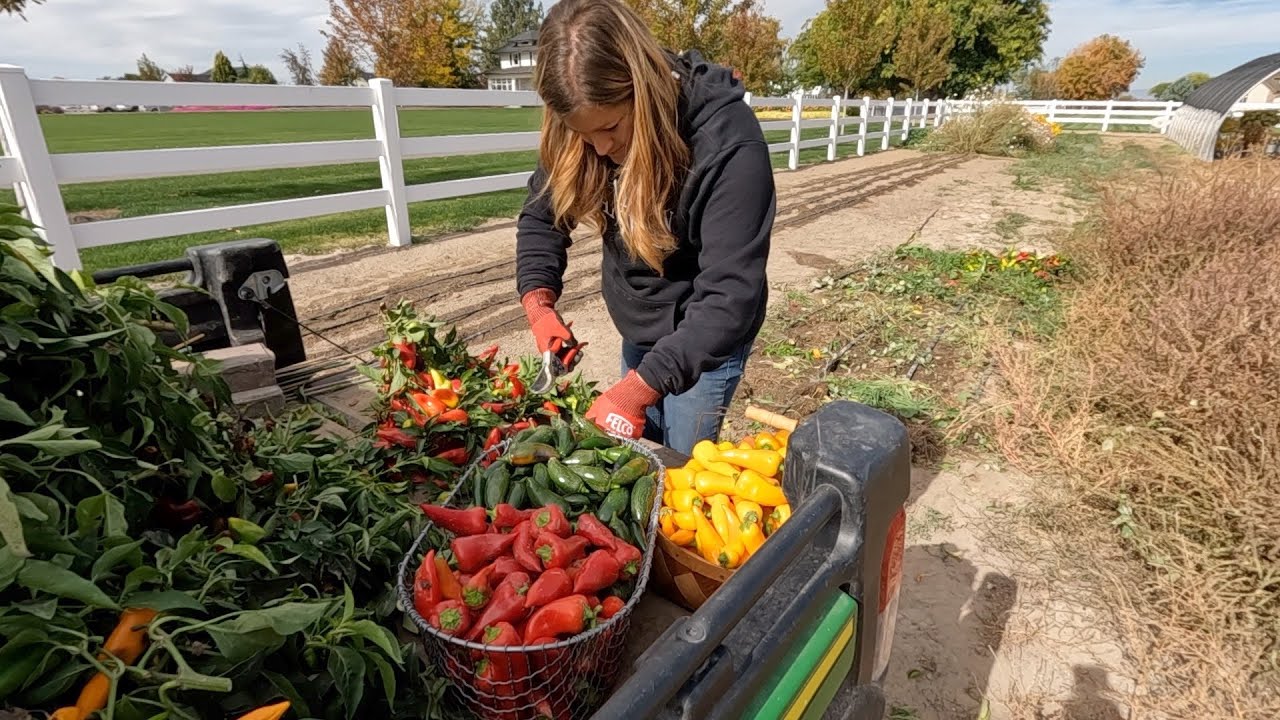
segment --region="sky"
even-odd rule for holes
[[[302,43],[310,48],[318,70],[328,5],[326,0],[50,0],[27,8],[27,20],[0,14],[0,64],[22,65],[32,77],[93,78],[130,72],[142,52],[167,69],[190,64],[199,72],[209,68],[214,52],[221,49],[236,63],[241,55],[250,64],[267,64],[282,82],[288,80],[279,57],[282,48]],[[1050,0],[1052,25],[1045,51],[1046,59],[1062,55],[1099,33],[1115,33],[1131,41],[1144,55],[1147,63],[1133,86],[1137,91],[1195,70],[1218,74],[1256,57],[1280,51],[1280,0]],[[824,0],[763,0],[767,11],[782,20],[784,35],[793,35],[824,6]]]

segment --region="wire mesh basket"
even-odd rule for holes
[[[647,460],[655,477],[655,492],[645,531],[641,563],[634,590],[619,612],[582,633],[566,640],[539,645],[495,646],[469,641],[439,631],[416,611],[412,597],[414,575],[428,548],[447,548],[454,535],[429,521],[401,562],[396,590],[403,608],[420,632],[425,652],[465,706],[484,720],[522,720],[526,718],[577,719],[589,717],[606,699],[621,671],[622,655],[633,611],[646,589],[656,549],[659,511],[665,483],[665,466],[651,450],[626,438],[613,438]],[[470,465],[443,504],[454,507],[470,506],[473,473],[482,472],[479,458]],[[499,456],[507,451],[508,441],[494,448]]]

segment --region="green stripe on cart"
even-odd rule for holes
[[[841,592],[834,592],[826,602],[815,625],[791,647],[779,669],[757,697],[745,716],[754,720],[798,720],[811,717],[820,717],[852,668],[857,604],[851,597]]]

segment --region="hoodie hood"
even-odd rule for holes
[[[695,133],[722,109],[744,100],[745,89],[741,82],[733,77],[732,71],[727,67],[707,61],[698,50],[690,50],[678,55],[667,52],[673,68],[681,83],[681,91],[678,108],[682,133],[687,137]]]

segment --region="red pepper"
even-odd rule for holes
[[[376,431],[376,437],[375,446],[382,449],[386,449],[395,446],[403,447],[409,449],[414,449],[418,446],[416,438],[398,427],[390,426],[380,426]]]
[[[535,574],[543,569],[540,560],[534,551],[534,546],[537,532],[531,521],[525,521],[517,526],[513,533],[515,537],[513,544],[513,555],[523,568]]]
[[[427,553],[415,574],[414,591],[414,608],[422,618],[429,618],[432,609],[443,600],[438,579],[437,567],[435,563],[435,550],[431,549]]]
[[[397,352],[402,363],[410,370],[415,370],[417,363],[417,349],[415,345],[403,340],[394,343],[394,347]]]
[[[525,635],[527,639],[549,637],[559,638],[564,635],[572,636],[581,633],[594,622],[595,614],[587,602],[587,598],[582,595],[571,595],[559,599],[535,611],[526,626]]]
[[[566,570],[559,568],[553,568],[541,574],[529,589],[525,599],[525,607],[530,608],[536,608],[547,604],[553,601],[572,594],[573,590],[573,582]]]
[[[460,408],[456,408],[439,414],[436,418],[437,422],[442,423],[453,423],[465,426],[469,424],[469,415],[466,410]]]
[[[536,555],[540,558],[545,569],[558,568],[566,568],[575,560],[582,557],[588,545],[586,538],[576,537],[564,539],[553,533],[543,530],[538,534],[534,549]]]
[[[525,568],[513,557],[509,555],[505,555],[496,559],[493,564],[495,580],[502,580],[515,573],[523,573]]]
[[[418,391],[414,391],[408,394],[417,407],[421,409],[427,419],[435,418],[448,409],[445,405],[436,398],[426,392]]]
[[[263,471],[254,481],[253,483],[255,487],[263,487],[272,484],[275,479],[275,473],[271,471]]]
[[[573,532],[569,522],[562,509],[557,505],[548,505],[537,510],[530,519],[535,529],[549,532],[566,539]]]
[[[481,403],[481,407],[489,411],[499,415],[504,413],[512,407],[513,403],[509,403],[488,401]]]
[[[610,619],[621,611],[625,605],[625,601],[621,598],[615,595],[610,595],[603,600],[600,617],[604,619]]]
[[[477,356],[478,361],[486,365],[491,364],[496,357],[499,350],[499,345],[494,344]]]
[[[438,583],[442,598],[450,600],[462,600],[462,586],[455,573],[449,566],[443,555],[435,555],[435,561]]]
[[[158,499],[156,505],[162,524],[173,529],[181,528],[192,525],[199,521],[203,512],[198,504],[193,498],[180,503],[166,496]]]
[[[550,400],[542,402],[542,409],[551,416],[558,416],[562,413],[560,407]]]
[[[439,459],[459,467],[464,465],[468,462],[470,455],[468,451],[464,448],[455,448],[438,453],[435,457]]]
[[[511,573],[500,581],[504,584],[514,586],[521,595],[526,594],[532,582],[532,577],[526,572],[522,570]]]
[[[465,585],[462,592],[464,602],[469,608],[476,609],[484,607],[490,600],[492,593],[492,586],[494,571],[494,565],[489,565],[472,576]]]
[[[625,579],[635,576],[639,571],[643,555],[641,551],[633,545],[619,540],[613,550],[613,555],[620,565],[620,576]]]
[[[609,550],[601,549],[590,554],[581,572],[574,581],[573,593],[588,594],[607,588],[617,582],[622,566]]]
[[[578,516],[576,534],[589,540],[593,546],[608,549],[613,549],[619,540],[611,530],[593,514],[586,513]]]
[[[497,587],[487,605],[468,635],[467,639],[474,640],[492,626],[499,623],[513,623],[523,619],[525,612],[525,596],[520,587],[513,584],[504,582]]]
[[[442,528],[460,536],[476,535],[485,533],[489,528],[487,513],[484,507],[475,507],[464,509],[450,508],[442,505],[422,503],[420,507],[428,518],[434,523]]]
[[[601,608],[601,604],[598,596],[594,595],[587,595],[587,605],[598,612]]]
[[[586,563],[586,558],[583,558],[576,560],[567,568],[566,572],[571,580],[576,580]]]
[[[531,518],[535,512],[534,510],[520,510],[507,503],[499,503],[494,509],[493,525],[500,529],[516,528],[521,523]]]
[[[493,561],[505,551],[510,548],[515,538],[512,534],[487,534],[475,535],[453,538],[450,546],[459,569],[463,572],[474,573]]]
[[[424,371],[417,373],[416,377],[420,385],[424,388],[428,390],[434,389],[434,380],[428,371]]]
[[[456,636],[461,636],[472,628],[472,618],[471,613],[467,606],[459,600],[450,599],[442,601],[433,607],[428,618],[429,624],[447,635]]]
[[[487,652],[484,657],[494,668],[494,673],[503,680],[516,681],[512,684],[498,686],[495,694],[501,697],[514,695],[518,692],[517,685],[524,685],[529,675],[529,666],[526,654],[522,652]],[[498,622],[486,627],[477,639],[484,644],[493,647],[508,647],[519,646],[523,644],[521,635],[510,622]],[[510,709],[515,709],[512,701]],[[509,715],[502,715],[503,719]]]
[[[483,446],[483,450],[487,451],[497,446],[502,440],[502,430],[497,426],[495,426],[490,429]]]

